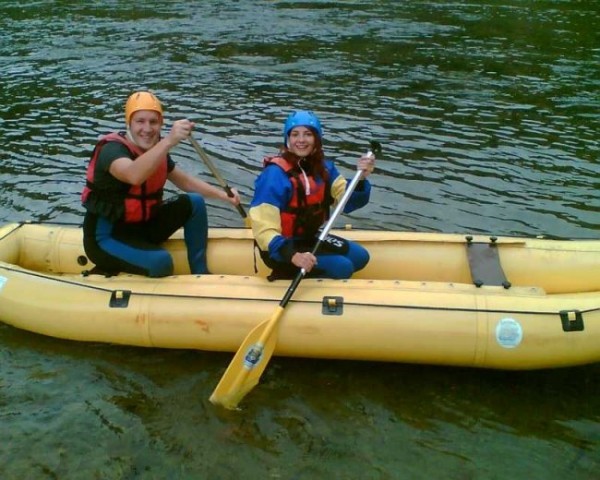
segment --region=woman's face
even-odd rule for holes
[[[136,112],[132,115],[129,127],[130,133],[135,143],[144,150],[147,150],[157,144],[160,139],[160,132],[162,124],[162,116],[157,112],[149,110],[141,110]]]
[[[288,139],[288,150],[299,157],[307,157],[312,153],[315,147],[315,136],[312,130],[307,127],[299,126],[293,128],[290,132]]]

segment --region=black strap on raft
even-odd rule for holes
[[[497,237],[490,237],[490,242],[473,242],[473,236],[467,236],[467,252],[472,280],[478,288],[484,285],[491,286],[502,286],[506,289],[510,288],[511,284],[506,277],[501,265],[497,245]]]

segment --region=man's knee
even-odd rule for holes
[[[174,270],[173,261],[171,255],[166,251],[157,251],[152,254],[152,260],[148,270],[148,275],[151,277],[163,277],[172,275]]]
[[[206,206],[205,199],[200,195],[196,193],[187,193],[188,197],[190,201],[192,208],[192,215],[195,215],[199,213],[204,213],[206,210]]]

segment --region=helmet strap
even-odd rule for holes
[[[127,125],[126,130],[126,136],[128,139],[129,140],[136,145],[139,146],[135,140],[131,132],[129,125]]]

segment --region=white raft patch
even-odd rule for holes
[[[518,321],[512,318],[503,318],[498,323],[496,327],[496,339],[499,345],[505,348],[515,348],[521,343],[523,336],[523,331],[522,327]]]

